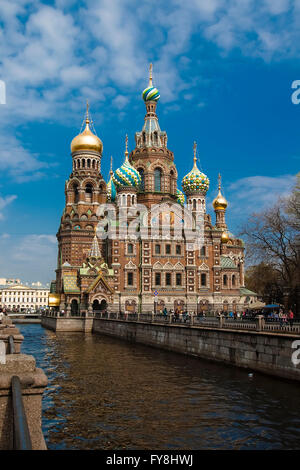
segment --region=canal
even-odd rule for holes
[[[43,431],[48,448],[53,450],[78,449],[86,450],[91,449],[115,450],[120,449],[163,449],[167,450],[184,449],[192,450],[199,449],[300,449],[300,402],[299,385],[254,373],[252,377],[244,370],[126,342],[105,336],[75,333],[55,333],[44,329],[37,323],[17,326],[25,337],[21,352],[33,355],[48,377],[49,382],[43,398]]]

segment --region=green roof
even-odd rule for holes
[[[63,280],[64,292],[67,293],[80,293],[80,290],[78,286],[77,285],[77,277],[76,275],[66,274],[63,276]]]
[[[234,262],[231,258],[223,256],[220,256],[220,262],[221,268],[236,268],[236,266]]]
[[[240,294],[243,295],[253,295],[257,296],[258,294],[244,287],[241,287],[240,290]]]

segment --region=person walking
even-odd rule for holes
[[[294,314],[290,308],[288,315],[288,319],[291,327],[293,326]]]

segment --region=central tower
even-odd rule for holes
[[[136,132],[135,137],[136,146],[129,156],[129,161],[138,171],[141,177],[141,181],[139,197],[139,202],[148,206],[162,202],[176,202],[177,196],[177,171],[174,162],[174,155],[167,147],[167,135],[165,131],[161,131],[156,111],[157,104],[160,97],[158,89],[153,86],[152,69],[152,64],[150,64],[149,79],[148,87],[143,91],[142,95],[146,108],[146,112],[143,129],[139,132]]]

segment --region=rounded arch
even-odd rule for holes
[[[71,315],[74,316],[78,315],[79,311],[79,309],[78,300],[76,299],[72,299],[71,304]]]
[[[161,168],[157,166],[156,166],[154,170],[154,191],[157,192],[161,192],[162,190],[162,184],[163,172]]]

